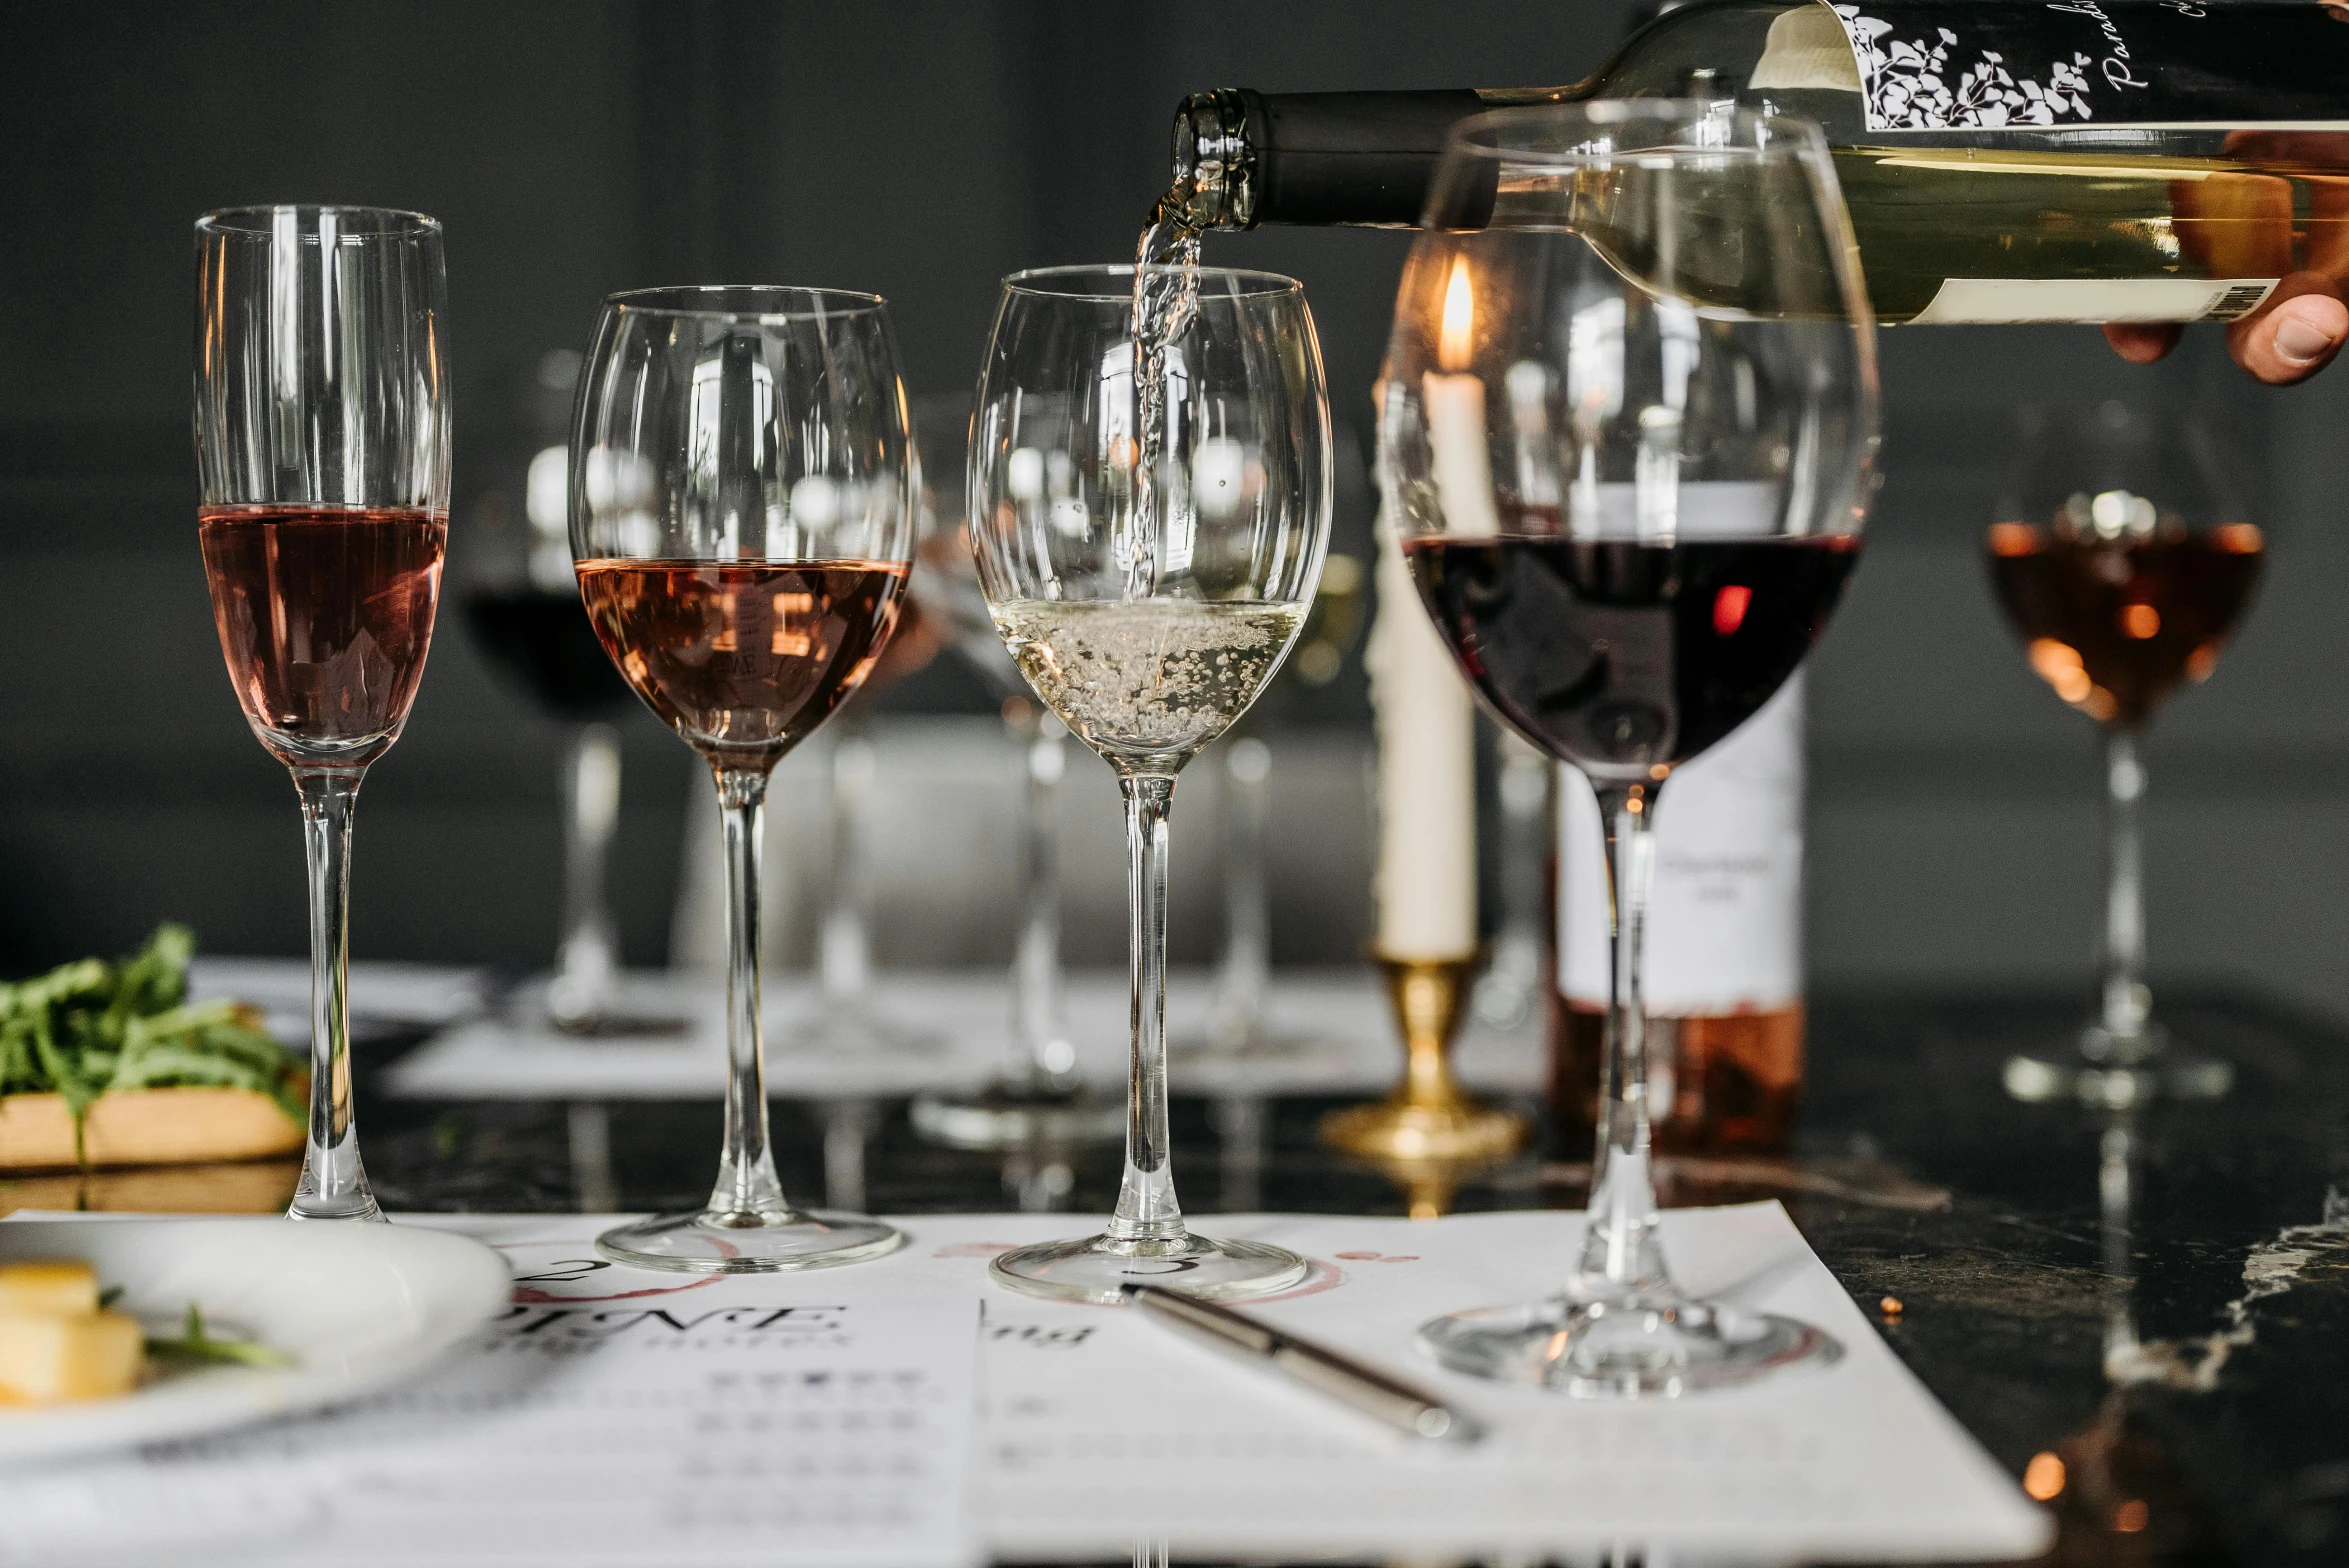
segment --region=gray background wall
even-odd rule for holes
[[[530,442],[522,388],[543,351],[582,345],[603,292],[660,281],[791,281],[871,288],[890,295],[914,391],[960,389],[974,372],[999,274],[1021,266],[1122,257],[1162,175],[1166,115],[1185,90],[1235,82],[1296,89],[1572,79],[1605,54],[1625,9],[1611,0],[1304,0],[1118,8],[1088,4],[510,3],[48,7],[14,16],[0,80],[0,581],[0,974],[131,943],[159,917],[188,917],[215,951],[298,952],[300,848],[289,787],[246,734],[220,670],[195,552],[187,434],[189,221],[231,201],[339,199],[422,207],[448,222],[459,447],[452,576],[465,573],[467,519],[516,485]],[[2349,370],[2298,392],[2266,393],[2233,374],[2207,332],[2155,372],[2124,368],[2084,329],[1933,329],[1887,335],[1888,483],[1865,569],[1815,665],[1811,955],[1822,986],[2075,984],[2091,948],[2101,857],[2093,736],[2030,677],[1992,605],[1976,550],[2015,405],[2153,391],[2202,399],[2239,429],[2273,547],[2262,601],[2217,677],[2166,713],[2149,748],[2155,977],[2256,984],[2303,1002],[2349,1009],[2339,888],[2349,865],[2349,730],[2332,695],[2348,656],[2349,539],[2339,481]],[[556,877],[554,730],[492,681],[451,616],[406,738],[366,786],[355,902],[362,955],[528,964],[551,947]],[[1358,950],[1363,924],[1362,698],[1354,677],[1285,716],[1274,858],[1280,956],[1341,962]],[[933,803],[960,788],[977,808],[993,775],[901,727],[884,752],[904,759],[875,809],[885,834],[884,958],[992,960],[1002,932],[935,912],[997,906],[1005,857],[986,846],[953,899],[924,892],[957,848]],[[1213,259],[1293,272],[1310,286],[1341,418],[1361,423],[1405,241],[1376,233],[1269,233],[1212,240]],[[665,954],[692,763],[646,716],[632,715],[619,883],[628,950],[645,963]],[[1072,958],[1114,959],[1118,873],[1106,771],[1078,759]],[[1203,957],[1214,937],[1207,864],[1214,790],[1191,787],[1178,836],[1178,952]],[[984,713],[976,683],[941,665],[894,694],[899,713]]]

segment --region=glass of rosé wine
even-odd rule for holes
[[[719,1175],[705,1208],[625,1225],[598,1238],[604,1256],[643,1267],[724,1273],[813,1268],[874,1258],[903,1244],[900,1232],[862,1215],[801,1208],[784,1197],[770,1146],[761,1018],[759,866],[764,798],[775,763],[841,707],[869,676],[896,627],[910,570],[915,514],[905,400],[883,301],[863,293],[780,287],[683,287],[624,292],[606,300],[580,382],[570,457],[570,535],[581,596],[603,647],[637,695],[710,765],[722,808],[728,906],[728,1081]]]
[[[423,214],[358,207],[280,205],[220,210],[197,221],[195,427],[200,483],[199,533],[218,633],[233,687],[257,739],[293,773],[306,829],[313,984],[311,1101],[304,1168],[289,1213],[296,1219],[381,1219],[360,1159],[353,1119],[346,1002],[347,924],[352,816],[364,771],[396,741],[409,712],[431,642],[445,547],[450,466],[442,226]]]
[[[2264,535],[2250,519],[2220,433],[2191,411],[2107,401],[2088,408],[2023,410],[2015,453],[1985,542],[1992,583],[2032,668],[2064,702],[2092,718],[2102,730],[2107,798],[2107,895],[2096,1012],[2070,1049],[2019,1053],[2005,1065],[2004,1086],[2020,1101],[2078,1098],[2094,1106],[2125,1107],[2153,1098],[2192,1100],[2220,1097],[2232,1086],[2232,1065],[2179,1047],[2155,1018],[2145,978],[2146,940],[2140,813],[2147,780],[2139,744],[2156,711],[2187,686],[2208,679],[2253,597],[2265,556]]]

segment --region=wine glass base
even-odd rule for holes
[[[1294,1287],[1307,1277],[1310,1267],[1302,1256],[1270,1244],[1234,1239],[1218,1240],[1187,1232],[1165,1241],[1121,1241],[1106,1234],[1021,1247],[998,1255],[989,1266],[996,1283],[1026,1294],[1053,1299],[1108,1304],[1121,1303],[1126,1284],[1166,1285],[1205,1299],[1226,1300],[1271,1294]]]
[[[1099,1102],[1083,1089],[1061,1092],[1039,1091],[998,1083],[976,1093],[959,1095],[925,1094],[912,1101],[908,1115],[917,1133],[929,1141],[950,1148],[975,1151],[1074,1146],[1111,1142],[1124,1133],[1124,1108]]]
[[[826,1210],[790,1210],[771,1215],[733,1215],[704,1211],[658,1216],[608,1231],[597,1237],[596,1251],[612,1261],[642,1268],[699,1273],[760,1273],[833,1267],[880,1257],[902,1246],[906,1238],[893,1227],[865,1215]]]
[[[347,1199],[326,1200],[311,1194],[296,1193],[285,1216],[290,1220],[337,1222],[388,1222],[371,1192],[363,1191]]]
[[[769,1048],[786,1052],[825,1056],[907,1055],[928,1057],[942,1052],[946,1043],[939,1035],[911,1028],[869,1013],[823,1011],[792,1019],[768,1032]]]
[[[691,1031],[694,1020],[680,1015],[605,1011],[574,1015],[559,1014],[551,1010],[544,1015],[546,1024],[554,1033],[573,1039],[603,1040],[610,1039],[680,1039]]]
[[[1169,1059],[1188,1067],[1241,1066],[1252,1064],[1290,1064],[1306,1061],[1328,1054],[1332,1048],[1329,1040],[1311,1035],[1257,1033],[1238,1039],[1214,1035],[1182,1036],[1168,1042]]]
[[[2019,1054],[2007,1060],[2001,1077],[2008,1096],[2024,1103],[2075,1102],[2091,1107],[2117,1110],[2158,1101],[2183,1102],[2207,1101],[2225,1097],[2232,1089],[2232,1067],[2226,1061],[2169,1053],[2136,1063],[2104,1063],[2058,1060]]]
[[[1751,1313],[1663,1294],[1609,1302],[1578,1302],[1562,1296],[1527,1305],[1467,1310],[1423,1323],[1417,1337],[1422,1351],[1451,1371],[1587,1399],[1672,1398],[1830,1366],[1843,1356],[1841,1343],[1820,1329],[1782,1316]]]

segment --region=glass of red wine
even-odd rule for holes
[[[541,715],[563,726],[564,914],[556,962],[541,994],[533,987],[519,1024],[543,1022],[572,1035],[673,1034],[684,1030],[686,1020],[629,1005],[622,1000],[617,940],[606,890],[608,854],[618,823],[622,755],[617,721],[635,705],[631,691],[605,654],[582,608],[568,537],[568,428],[582,356],[575,350],[556,350],[540,357],[517,412],[528,443],[501,454],[512,482],[493,490],[472,517],[455,592],[475,644],[491,667]]]
[[[772,286],[637,290],[608,298],[581,378],[570,458],[570,539],[580,593],[602,647],[632,688],[711,767],[722,809],[728,897],[728,1079],[719,1176],[705,1208],[620,1227],[598,1238],[604,1256],[643,1267],[729,1273],[822,1267],[877,1257],[903,1243],[900,1232],[863,1215],[800,1208],[784,1197],[770,1146],[761,1014],[759,866],[766,790],[773,766],[859,689],[894,632],[910,564],[914,518],[904,398],[885,306],[874,295]]]
[[[1824,141],[1809,123],[1725,106],[1644,100],[1489,113],[1455,127],[1402,285],[1381,384],[1382,446],[1404,553],[1425,607],[1486,709],[1521,738],[1580,772],[1599,799],[1617,925],[1591,1196],[1579,1257],[1565,1286],[1536,1303],[1458,1312],[1423,1325],[1421,1347],[1453,1370],[1594,1398],[1666,1397],[1737,1384],[1836,1359],[1841,1347],[1816,1326],[1689,1296],[1675,1284],[1659,1241],[1639,960],[1659,800],[1674,770],[1749,720],[1796,670],[1820,634],[1858,557],[1858,532],[1873,491],[1877,419],[1873,331]]]
[[[2025,412],[2021,441],[1985,542],[1993,584],[2033,668],[2066,703],[2093,718],[2103,730],[2108,822],[2108,882],[2099,1007],[2070,1052],[2011,1057],[2004,1074],[2009,1093],[2026,1101],[2075,1097],[2122,1108],[2155,1097],[2194,1099],[2222,1096],[2232,1084],[2230,1064],[2178,1051],[2153,1017],[2147,984],[2139,808],[2147,784],[2138,741],[2156,711],[2185,686],[2208,678],[2254,594],[2265,544],[2227,473],[2214,432],[2191,412],[2107,402],[2085,410]]]
[[[421,214],[357,207],[283,205],[227,209],[197,221],[195,436],[200,481],[199,534],[219,638],[233,688],[256,738],[292,772],[303,814],[308,870],[312,980],[312,1074],[305,1165],[288,1213],[299,1219],[381,1219],[360,1159],[353,1114],[346,993],[351,832],[357,794],[367,768],[397,740],[412,704],[432,637],[447,532],[450,438],[445,351],[445,276],[440,223]]]

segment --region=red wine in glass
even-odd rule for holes
[[[578,590],[555,591],[525,586],[478,590],[465,595],[463,607],[468,626],[487,659],[552,717],[579,723],[610,719],[632,701],[629,687],[613,667],[587,617]]]
[[[2265,543],[2258,527],[2235,522],[2202,531],[2107,538],[2064,533],[2030,524],[2000,523],[1990,529],[1987,542],[1994,584],[2007,613],[2024,640],[2031,665],[2062,699],[2108,727],[2139,728],[2186,682],[2206,680],[2251,597],[2261,571]]]
[[[1855,536],[1700,539],[1663,543],[1574,539],[1563,534],[1458,538],[1428,535],[1403,542],[1421,596],[1466,677],[1500,718],[1597,779],[1652,780],[1720,740],[1760,709],[1800,664],[1823,630],[1859,555]]]
[[[361,769],[391,746],[410,711],[431,640],[447,533],[445,513],[418,508],[245,505],[200,508],[200,538],[221,646],[240,703],[263,746],[289,766]]]
[[[756,560],[723,562],[592,559],[577,564],[582,596],[595,632],[629,684],[671,727],[719,768],[765,771],[857,690],[892,635],[908,574],[905,563],[838,561],[778,563]]]

